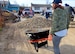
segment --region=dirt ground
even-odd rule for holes
[[[28,42],[28,38],[26,34],[25,36],[25,30],[24,29],[20,29],[17,27],[17,23],[7,23],[5,28],[4,28],[2,32],[0,32],[0,54],[45,54],[43,53],[48,54],[54,54],[53,49],[52,41],[48,41],[48,47],[46,48],[47,47],[43,47],[39,48],[39,52],[37,53],[35,50],[33,45]],[[63,38],[61,42],[60,47],[61,54],[75,54],[75,28],[69,28],[67,36]]]

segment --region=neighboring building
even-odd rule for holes
[[[39,13],[43,11],[43,10],[46,11],[51,11],[52,13],[52,9],[50,4],[31,4],[32,10],[34,10],[34,12]]]
[[[12,11],[18,11],[19,9],[19,5],[15,4],[10,4],[10,2],[8,1],[0,1],[0,8],[5,10]]]
[[[18,12],[19,10],[19,5],[14,4],[10,4],[8,7],[9,12],[10,11],[14,11]]]
[[[0,8],[2,9],[6,9],[8,4],[10,3],[7,1],[0,1]]]

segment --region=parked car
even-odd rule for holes
[[[27,17],[31,17],[32,16],[33,18],[34,14],[34,11],[32,10],[29,9],[31,8],[25,8],[23,11],[24,16]]]

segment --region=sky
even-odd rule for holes
[[[52,3],[53,0],[9,0],[12,4],[18,4],[24,6],[22,5],[26,6],[30,6],[32,4],[30,3],[37,4],[46,4],[47,2],[48,1],[50,1],[47,3],[51,4],[49,3]],[[70,5],[71,6],[75,7],[75,0],[62,0],[62,4],[64,5],[66,3]]]

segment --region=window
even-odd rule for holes
[[[40,10],[40,7],[35,7],[35,10]]]
[[[30,11],[30,9],[23,9],[26,11]]]
[[[50,10],[50,7],[47,7],[47,10]]]
[[[6,5],[5,4],[1,4],[1,7],[6,7]]]

